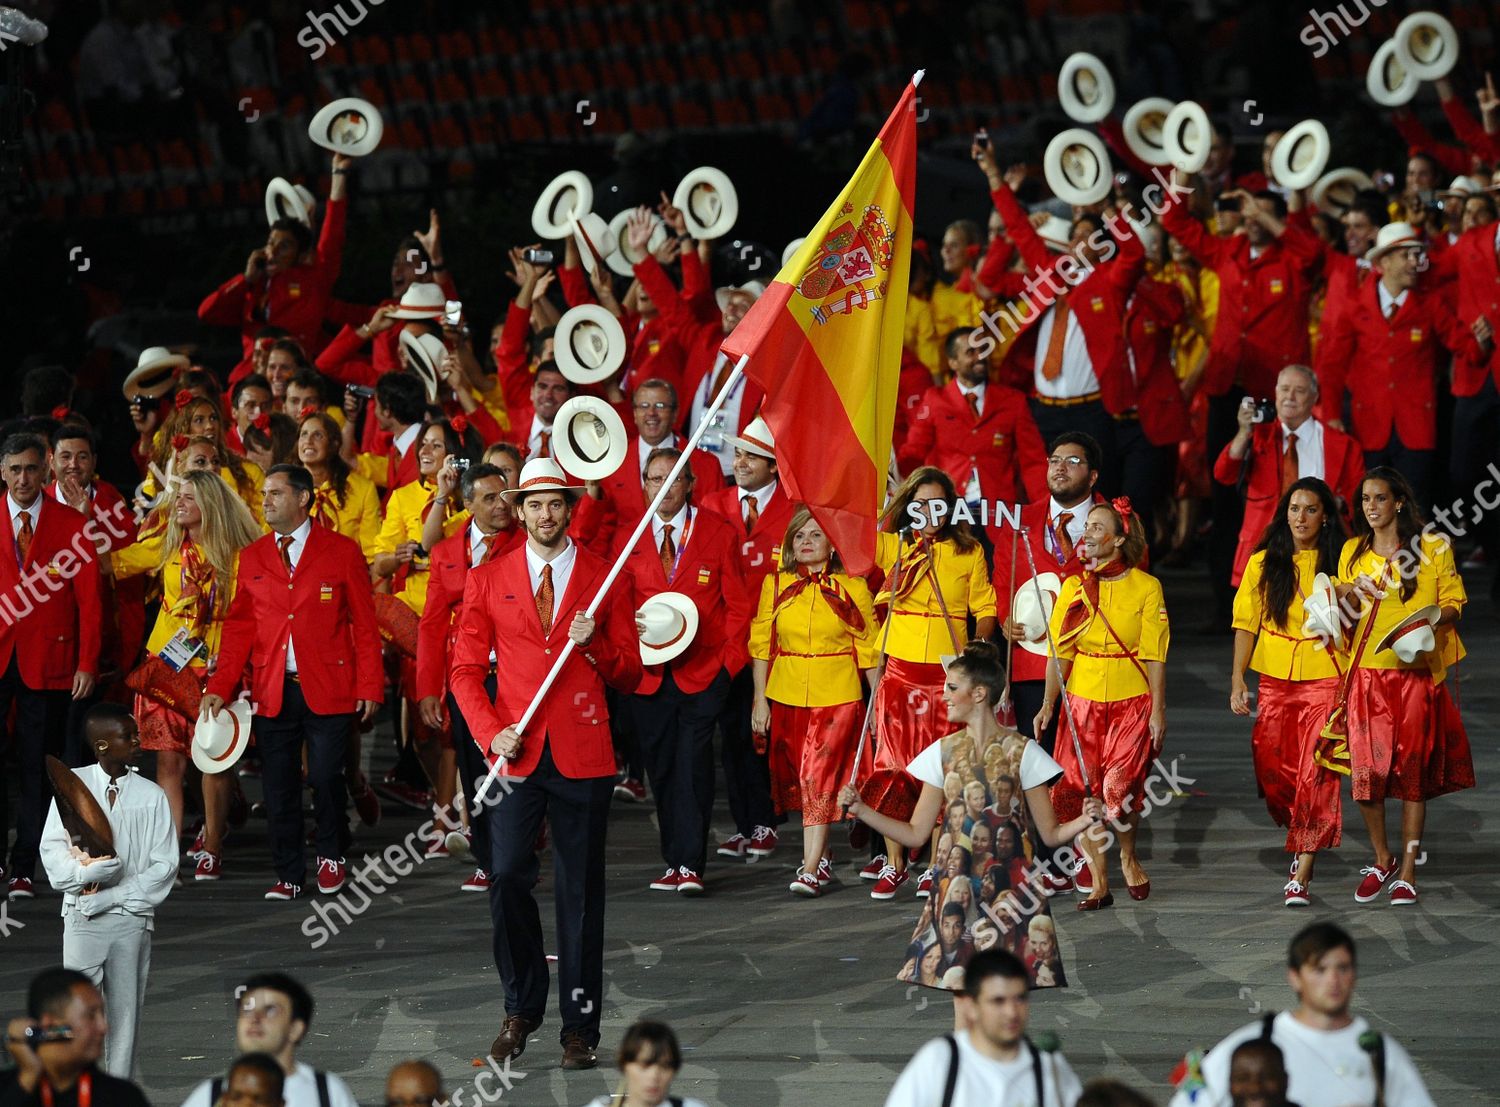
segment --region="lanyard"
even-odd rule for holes
[[[92,1101],[92,1073],[85,1072],[79,1076],[77,1100],[79,1107],[91,1107]],[[54,1095],[49,1082],[44,1076],[40,1083],[41,1098],[44,1107],[54,1107]]]

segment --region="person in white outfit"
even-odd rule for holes
[[[165,793],[156,784],[138,775],[132,764],[140,754],[139,728],[126,707],[106,702],[89,709],[84,720],[84,740],[97,757],[97,764],[74,770],[107,815],[114,841],[115,857],[98,859],[76,847],[64,826],[55,800],[50,807],[38,852],[51,885],[63,894],[63,959],[65,967],[85,973],[104,995],[109,1026],[104,1071],[126,1080],[132,1075],[139,1019],[147,986],[155,911],[174,886],[179,860],[177,837]]]
[[[628,1029],[617,1050],[616,1061],[623,1078],[615,1094],[601,1096],[591,1101],[589,1107],[707,1107],[702,1101],[694,1098],[670,1096],[670,1088],[682,1065],[682,1052],[676,1035],[667,1024],[650,1020],[639,1020]]]
[[[1267,1015],[1225,1037],[1202,1058],[1199,1081],[1190,1076],[1180,1086],[1169,1107],[1231,1107],[1230,1060],[1239,1044],[1263,1037],[1280,1048],[1288,1078],[1287,1099],[1305,1107],[1322,1104],[1344,1107],[1433,1107],[1433,1101],[1405,1048],[1388,1035],[1373,1031],[1366,1019],[1349,1014],[1356,981],[1356,954],[1352,937],[1331,923],[1315,923],[1298,932],[1289,943],[1288,980],[1299,1001],[1295,1010]]]
[[[964,989],[958,1000],[969,1027],[930,1041],[916,1052],[897,1080],[884,1104],[888,1107],[1073,1107],[1081,1093],[1080,1081],[1059,1051],[1042,1052],[1025,1035],[1029,1012],[1030,977],[1022,960],[1002,948],[975,953],[964,970]]]

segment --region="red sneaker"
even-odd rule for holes
[[[220,879],[222,872],[221,855],[205,850],[198,855],[194,877],[195,881],[212,881]]]
[[[1417,891],[1411,883],[1399,879],[1391,882],[1389,891],[1392,906],[1410,905],[1415,904],[1418,899]]]
[[[7,894],[9,899],[34,899],[33,881],[29,878],[19,877],[12,877],[9,881],[7,887]]]
[[[615,798],[624,802],[639,803],[646,801],[647,793],[644,784],[638,779],[626,777],[616,782],[613,793]]]
[[[872,899],[881,900],[888,900],[894,898],[897,890],[909,880],[906,872],[897,870],[894,866],[886,865],[881,871],[878,879],[870,894]]]
[[[360,773],[356,776],[355,787],[351,791],[353,802],[362,824],[373,829],[381,820],[382,810],[379,800],[364,774]]]
[[[934,880],[935,869],[930,867],[922,873],[918,880],[916,894],[917,898],[929,898]]]
[[[1075,889],[1075,881],[1073,877],[1057,875],[1051,872],[1044,872],[1040,878],[1040,885],[1044,893],[1049,896],[1057,894],[1063,894],[1071,892]]]
[[[677,868],[668,868],[662,876],[651,882],[649,887],[653,890],[668,891],[676,891],[680,883],[680,877]]]
[[[753,830],[747,849],[750,855],[757,858],[769,857],[773,854],[778,844],[778,834],[773,828],[764,826],[756,826]]]
[[[444,839],[450,857],[467,860],[473,856],[472,849],[472,839],[470,833],[459,829],[454,829],[447,832]]]
[[[1361,869],[1364,878],[1355,891],[1354,898],[1357,903],[1367,903],[1377,899],[1383,890],[1386,883],[1398,868],[1397,861],[1393,858],[1390,867],[1383,869],[1376,865],[1368,866]]]
[[[425,853],[426,859],[441,859],[448,858],[450,853],[444,837],[437,837],[429,843]]]
[[[345,883],[346,865],[343,857],[337,860],[319,857],[317,881],[319,892],[326,895],[332,895],[341,890]]]
[[[705,890],[701,876],[696,872],[686,867],[678,867],[678,875],[677,892],[690,895],[701,895]]]
[[[1309,905],[1310,901],[1306,887],[1295,880],[1290,880],[1284,887],[1285,898],[1283,903],[1287,907],[1305,907]]]
[[[728,857],[743,860],[746,856],[749,845],[749,839],[742,834],[736,833],[718,846],[716,851],[719,856]]]
[[[820,890],[820,882],[817,875],[809,873],[800,867],[795,878],[789,885],[789,891],[794,895],[802,897],[813,898],[818,897]]]
[[[1092,874],[1086,862],[1081,862],[1073,877],[1073,883],[1078,894],[1087,896],[1091,894],[1093,890]]]
[[[832,883],[835,877],[831,858],[826,856],[820,859],[815,875],[819,888],[824,887]]]
[[[263,897],[267,900],[290,900],[301,897],[302,892],[302,886],[279,880]]]
[[[887,865],[887,855],[879,854],[860,870],[861,879],[869,881],[877,881]]]
[[[464,881],[461,885],[461,891],[468,892],[488,892],[491,885],[490,877],[484,869],[480,868],[475,871],[473,875]]]
[[[194,839],[192,844],[187,852],[188,857],[196,859],[206,852],[205,841],[205,828],[200,826]]]

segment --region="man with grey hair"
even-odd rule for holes
[[[1274,400],[1262,401],[1246,396],[1237,413],[1238,431],[1215,461],[1214,477],[1220,484],[1238,487],[1244,500],[1244,512],[1230,583],[1237,587],[1245,566],[1287,488],[1301,477],[1315,477],[1325,481],[1346,506],[1353,502],[1364,465],[1359,445],[1349,436],[1314,418],[1313,411],[1319,397],[1319,383],[1311,368],[1292,363],[1278,373]]]

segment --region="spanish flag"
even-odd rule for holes
[[[902,349],[915,195],[916,90],[923,73],[917,72],[853,176],[796,253],[722,345],[731,357],[749,356],[745,371],[765,392],[761,413],[775,436],[779,475],[790,498],[811,506],[851,574],[866,573],[874,563],[876,520],[883,502],[889,465]]]

